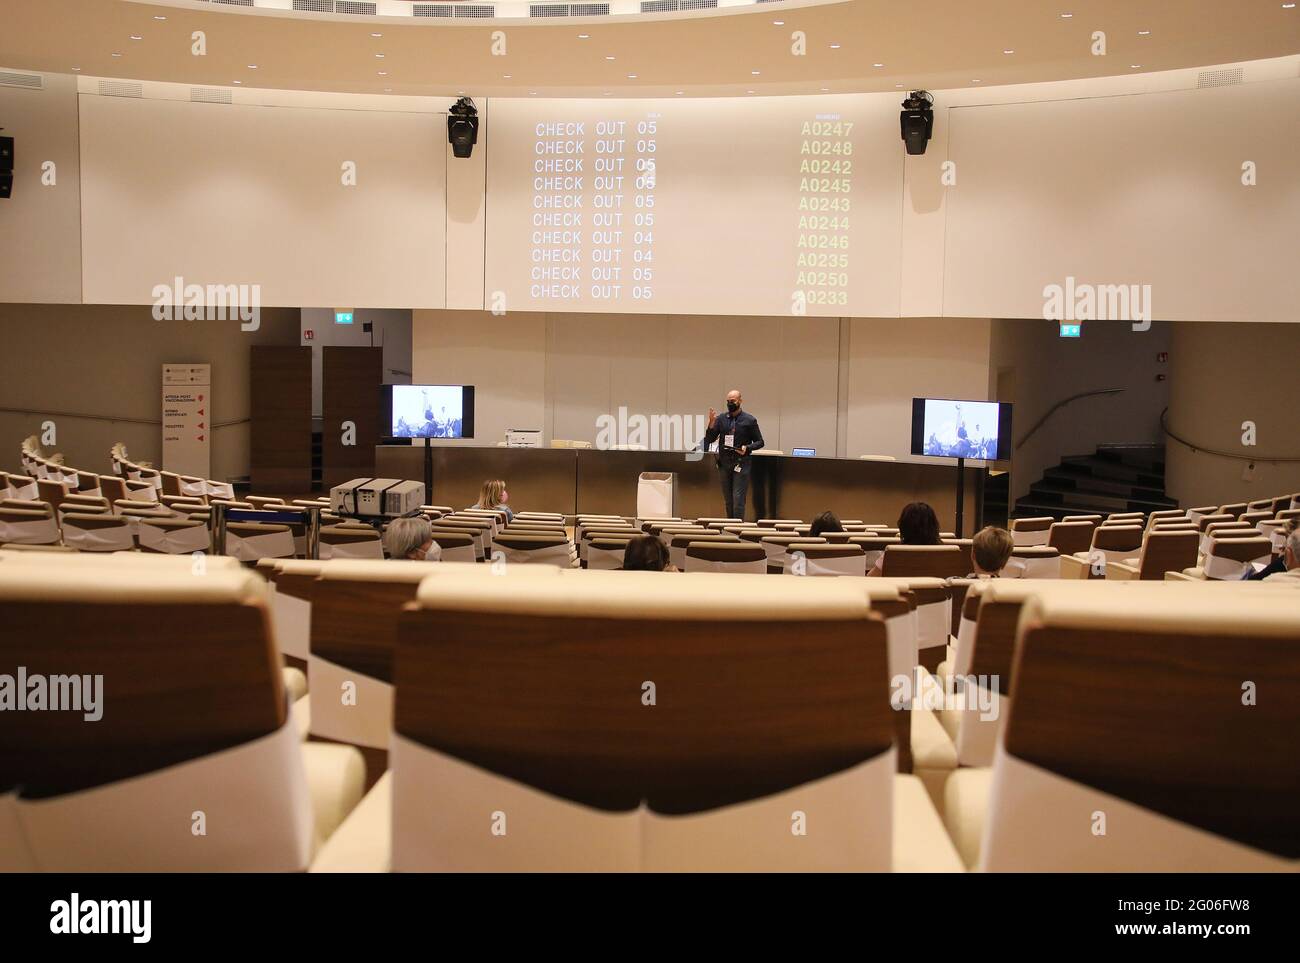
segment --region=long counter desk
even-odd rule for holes
[[[685,452],[626,451],[622,450],[432,446],[432,484],[427,501],[460,509],[473,504],[485,479],[505,479],[513,510],[636,515],[637,480],[642,471],[677,473],[676,515],[683,517],[721,516],[723,509],[718,473],[711,453],[690,461]],[[749,518],[793,517],[809,520],[827,509],[842,517],[893,525],[905,503],[924,500],[933,506],[944,530],[956,531],[957,469],[953,462],[916,463],[871,461],[849,458],[755,455],[747,512]],[[418,444],[376,446],[375,476],[424,481],[425,447]],[[965,466],[964,534],[969,536],[979,522],[978,508],[985,468]]]

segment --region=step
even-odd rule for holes
[[[1126,465],[1143,470],[1163,473],[1165,466],[1165,450],[1163,446],[1145,445],[1104,445],[1098,447],[1095,454],[1097,458]]]
[[[1164,472],[1145,471],[1117,462],[1112,462],[1092,456],[1071,456],[1066,458],[1055,468],[1061,472],[1087,477],[1123,482],[1149,488],[1164,489]]]
[[[1086,514],[1095,513],[1104,514],[1135,511],[1149,512],[1179,507],[1173,499],[1156,502],[1138,499],[1110,498],[1094,496],[1076,496],[1071,493],[1048,492],[1031,489],[1030,493],[1017,500],[1014,512],[1017,516],[1032,517],[1033,512],[1028,509],[1047,508],[1068,514]],[[1053,514],[1050,510],[1042,514]]]
[[[1041,480],[1034,485],[1050,490],[1058,490],[1093,493],[1104,496],[1123,496],[1155,501],[1163,500],[1166,496],[1162,487],[1144,486],[1122,481],[1115,481],[1053,469],[1048,469]]]

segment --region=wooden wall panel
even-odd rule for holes
[[[309,492],[311,486],[311,417],[312,375],[311,348],[307,346],[265,346],[253,346],[250,359],[251,445],[251,487],[254,494],[296,494]]]
[[[323,487],[327,490],[334,485],[358,477],[373,477],[375,472],[374,450],[379,441],[380,387],[383,381],[383,349],[379,347],[325,346],[322,350],[322,416],[323,426],[322,471]],[[343,422],[351,422],[354,427],[353,445],[344,445]]]

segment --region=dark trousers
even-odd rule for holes
[[[734,464],[718,464],[718,470],[726,517],[744,519],[752,465],[747,459],[741,462],[741,472],[734,471]]]

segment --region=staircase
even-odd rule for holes
[[[1028,494],[1018,499],[1011,517],[1052,516],[1059,519],[1066,515],[1139,511],[1147,512],[1178,507],[1177,501],[1167,496],[1164,490],[1164,447],[1154,445],[1109,445],[1100,447],[1091,455],[1065,457],[1060,464],[1045,471],[1043,477],[1032,485]]]

